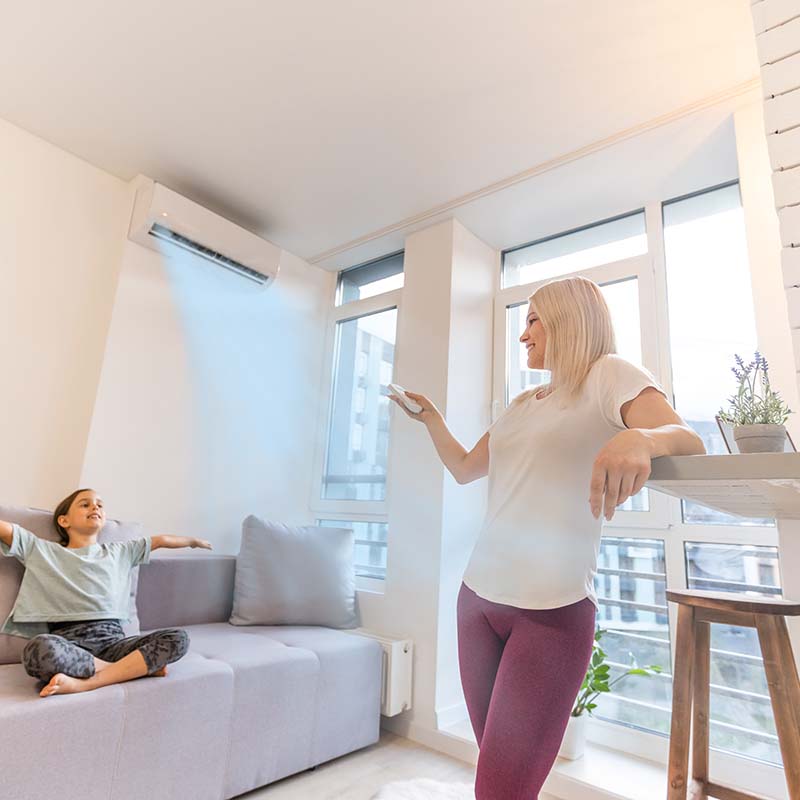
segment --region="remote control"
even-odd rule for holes
[[[392,393],[400,398],[403,402],[406,408],[413,413],[418,413],[422,411],[422,406],[407,396],[405,390],[400,386],[391,382],[388,387]]]

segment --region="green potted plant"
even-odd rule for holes
[[[591,659],[568,722],[568,725],[558,755],[563,758],[573,760],[581,757],[584,751],[586,718],[590,716],[598,704],[594,702],[601,693],[609,692],[616,683],[631,675],[651,675],[662,672],[662,667],[657,665],[638,667],[634,655],[629,651],[632,667],[609,682],[610,666],[605,663],[606,653],[602,650],[599,641],[608,630],[598,629],[595,634]]]
[[[733,433],[739,452],[747,453],[783,452],[786,435],[785,423],[791,411],[770,385],[767,360],[756,350],[754,360],[745,365],[739,355],[734,355],[737,366],[731,369],[739,382],[737,394],[729,398],[730,407],[728,411],[721,409],[718,413],[720,419],[734,426]]]

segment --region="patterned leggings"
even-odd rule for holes
[[[107,619],[83,622],[50,623],[50,633],[38,635],[29,640],[23,651],[22,662],[28,674],[48,683],[54,675],[59,673],[78,678],[89,678],[95,674],[94,656],[103,661],[116,662],[138,649],[142,653],[147,667],[148,675],[183,657],[188,650],[189,638],[187,633],[180,629],[164,629],[142,636],[126,637],[118,620]]]

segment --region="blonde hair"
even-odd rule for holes
[[[551,379],[547,386],[560,394],[563,401],[577,398],[583,382],[595,361],[606,354],[617,352],[615,335],[609,309],[599,285],[589,279],[579,276],[551,280],[539,288],[529,297],[543,325],[546,335],[544,369],[551,371]]]

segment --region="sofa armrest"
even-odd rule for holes
[[[137,594],[137,605],[142,631],[204,623],[227,622],[231,614],[236,560],[236,556],[204,554],[182,554],[162,557],[153,555],[149,563],[141,566]]]

